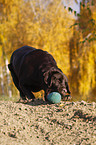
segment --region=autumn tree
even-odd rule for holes
[[[85,98],[91,95],[92,97],[92,89],[93,91],[96,87],[96,51],[95,47],[96,31],[96,27],[95,18],[91,8],[92,8],[92,5],[89,5],[89,3],[84,3],[84,0],[81,4],[80,8],[80,15],[78,19],[79,20],[76,20],[74,29],[73,36],[70,41],[70,66],[71,76],[70,74],[71,83],[73,83],[72,90],[73,90],[75,94],[79,92],[79,94],[83,97],[81,98]],[[94,6],[95,8],[95,5]]]
[[[7,0],[3,0],[1,4],[2,8],[1,13],[1,18],[2,22],[0,25],[2,29],[2,33],[0,34],[4,41],[2,39],[2,42],[1,47],[9,61],[11,55],[14,50],[24,45],[30,45],[34,47],[39,48],[46,50],[54,56],[56,60],[58,65],[64,72],[67,75],[69,68],[68,53],[68,42],[71,36],[70,25],[73,24],[74,19],[73,19],[71,15],[68,14],[67,10],[65,10],[63,5],[62,5],[60,0],[59,1],[53,0],[55,1],[46,1],[44,4],[43,1],[36,0],[30,0],[26,1],[20,0],[13,1]],[[4,55],[1,56],[4,57]]]
[[[10,83],[8,71],[7,65],[11,55],[13,51],[22,46],[28,45],[46,50],[53,55],[57,62],[57,64],[67,76],[69,79],[71,90],[73,96],[79,94],[78,96],[86,97],[94,92],[95,95],[96,91],[96,57],[95,59],[96,53],[96,25],[95,20],[96,22],[96,3],[91,0],[86,3],[83,0],[80,7],[80,15],[70,7],[66,7],[64,4],[64,0],[25,0],[1,0],[0,3],[0,48],[0,84],[1,82],[0,93],[2,94],[4,93],[8,95],[8,91],[11,87],[12,92],[16,95],[17,91],[13,86],[12,79]],[[74,0],[77,4],[79,2]],[[77,17],[74,17],[74,13],[75,15]],[[68,1],[66,0],[66,4]]]

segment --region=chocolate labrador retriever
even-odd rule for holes
[[[47,102],[47,95],[52,92],[59,92],[61,95],[65,100],[70,99],[70,95],[66,95],[66,93],[70,94],[69,85],[68,87],[68,82],[67,78],[63,73],[57,66],[56,62],[52,56],[47,52],[40,49],[36,49],[32,47],[28,46],[24,46],[14,51],[11,57],[10,63],[8,66],[8,67],[11,72],[12,77],[15,85],[19,91],[20,92],[20,96],[23,100],[30,99],[34,100],[35,98],[35,97],[32,92],[37,92],[41,90],[44,90],[45,92],[45,99]]]

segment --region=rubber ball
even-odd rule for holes
[[[54,103],[55,104],[60,103],[61,99],[61,95],[57,92],[54,92],[50,93],[47,97],[47,98],[50,103]]]

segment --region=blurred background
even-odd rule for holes
[[[8,64],[10,60],[11,55],[13,51],[22,46],[27,45],[42,49],[47,51],[53,55],[57,62],[58,67],[62,69],[63,73],[68,77],[70,89],[72,93],[73,100],[76,101],[82,100],[89,101],[96,101],[96,0],[14,0],[0,0],[0,99],[16,97],[19,97],[19,94],[12,81],[10,73],[8,69]],[[38,93],[37,92],[37,96],[42,97],[43,93],[42,91]]]

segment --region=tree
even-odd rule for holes
[[[84,3],[84,0],[82,4],[81,2],[81,7],[80,14],[78,18],[75,23],[74,27],[74,31],[73,36],[70,41],[70,68],[71,74],[70,79],[71,77],[71,84],[73,81],[73,88],[71,89],[75,90],[77,90],[73,92],[75,93],[79,92],[80,94],[83,98],[91,94],[92,96],[92,91],[96,86],[96,67],[96,60],[95,55],[96,57],[95,44],[95,40],[94,42],[96,35],[95,37],[96,28],[96,24],[94,20],[95,18],[90,6],[90,5]],[[74,75],[75,73],[75,77]]]
[[[47,1],[43,4],[41,1],[37,0],[31,1],[33,0],[27,1],[19,0],[13,1],[9,1],[7,0],[2,2],[2,6],[1,17],[2,21],[1,26],[2,30],[1,37],[5,39],[2,42],[1,47],[4,52],[6,57],[9,61],[11,55],[14,50],[24,45],[30,45],[34,47],[43,49],[48,51],[54,56],[57,61],[59,67],[67,74],[69,68],[67,67],[62,67],[64,66],[68,66],[68,58],[67,60],[68,54],[68,45],[69,35],[71,38],[71,34],[69,28],[72,23],[73,23],[73,19],[69,19],[72,17],[68,15],[67,10],[64,9],[63,5],[58,6],[60,2],[60,1],[53,0],[55,1]],[[5,65],[6,60],[3,64]],[[4,54],[3,57],[1,58],[4,58]]]

